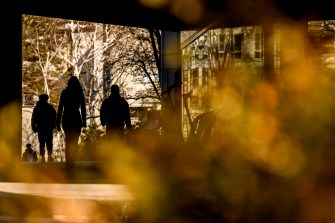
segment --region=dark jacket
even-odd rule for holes
[[[39,100],[36,104],[36,105],[33,110],[31,121],[31,126],[34,133],[39,132],[51,131],[55,128],[56,124],[56,111],[54,107],[50,104],[48,102]]]
[[[82,127],[86,127],[86,105],[84,95],[81,93],[72,91],[68,88],[67,88],[62,91],[60,98],[57,115],[57,119],[56,121],[58,130],[60,130],[60,124],[62,124],[63,129],[81,129]]]
[[[107,127],[116,127],[122,129],[124,129],[125,124],[127,128],[130,129],[131,127],[130,111],[128,102],[123,98],[119,95],[115,95],[113,94],[104,100],[101,106],[100,113],[100,120],[102,125],[105,126],[107,123]]]

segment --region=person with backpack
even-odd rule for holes
[[[26,148],[22,155],[22,161],[25,162],[36,162],[38,158],[37,155],[36,150],[35,152],[32,148],[32,146],[29,142],[27,145],[26,143]]]
[[[40,154],[41,158],[41,162],[45,162],[45,145],[47,149],[48,161],[49,162],[55,161],[52,156],[53,150],[53,131],[56,126],[56,110],[52,105],[48,103],[49,96],[46,94],[42,94],[39,96],[39,100],[33,110],[31,121],[31,125],[33,132],[38,134],[39,146]]]

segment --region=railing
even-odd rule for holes
[[[234,119],[236,118],[236,114],[230,114],[227,110],[223,109],[218,109],[220,110],[215,110],[203,113],[197,116],[192,122],[191,128],[188,137],[187,142],[190,143],[201,145],[214,139],[220,139],[224,140],[225,137],[229,137],[232,126],[234,123]]]

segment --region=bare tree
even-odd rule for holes
[[[81,21],[70,21],[67,25],[71,46],[69,52],[60,51],[60,57],[70,65],[74,71],[73,75],[78,76],[82,83],[86,95],[89,112],[89,117],[92,123],[96,117],[97,119],[100,105],[106,94],[111,83],[118,82],[123,83],[122,79],[127,79],[127,75],[129,78],[129,69],[124,65],[125,55],[129,45],[124,43],[129,42],[129,34],[126,27],[123,27],[98,23],[93,23]],[[112,75],[111,71],[116,73]]]
[[[23,93],[29,93],[38,94],[43,92],[50,96],[50,86],[54,87],[56,84],[59,70],[63,69],[63,64],[58,56],[60,50],[66,42],[66,35],[60,28],[64,25],[64,20],[60,19],[27,15],[22,15],[22,57],[23,61],[22,65],[23,75]]]
[[[121,86],[123,96],[138,106],[152,106],[159,105],[160,101],[159,71],[160,57],[159,52],[160,34],[159,30],[151,30],[82,21],[67,20],[30,16],[29,20],[39,22],[53,31],[46,32],[45,28],[41,30],[41,25],[30,26],[34,24],[27,19],[23,34],[27,37],[25,41],[28,50],[28,41],[30,37],[34,43],[34,47],[31,51],[32,57],[27,52],[27,58],[37,58],[33,65],[40,64],[44,66],[38,65],[44,77],[49,77],[51,70],[58,87],[54,87],[58,95],[55,100],[59,97],[60,89],[64,87],[67,79],[69,75],[75,75],[80,79],[86,95],[90,121],[94,123],[94,119],[98,117],[98,110],[103,99],[108,96],[108,92],[111,84],[116,83]],[[36,71],[28,64],[26,68],[26,82],[30,84],[32,79],[35,75],[31,74]],[[73,69],[74,73],[67,73],[66,71],[70,67]],[[34,37],[28,34],[34,30],[36,34]],[[50,48],[40,48],[50,44]],[[49,87],[45,84],[45,88],[47,92]],[[47,83],[47,78],[44,78],[44,82]]]
[[[131,76],[132,85],[127,85],[123,83],[119,85],[124,85],[124,89],[128,89],[124,93],[126,98],[131,99],[142,105],[153,103],[160,103],[159,68],[159,63],[160,59],[159,50],[159,37],[156,32],[143,29],[128,27],[124,29],[125,34],[123,38],[119,38],[117,48],[112,48],[110,51],[110,57],[106,62],[109,66],[110,76],[111,80],[117,81],[124,80],[130,80],[126,77]],[[122,80],[121,75],[127,75]]]

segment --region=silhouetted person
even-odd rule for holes
[[[29,142],[27,145],[26,143],[26,148],[22,155],[22,161],[25,162],[36,162],[38,158],[37,155],[36,150],[35,152],[32,148],[32,146]]]
[[[117,139],[122,140],[124,139],[125,125],[127,129],[131,129],[130,109],[128,103],[125,99],[121,97],[119,90],[119,85],[112,85],[110,90],[110,96],[104,100],[101,106],[100,111],[100,119],[102,126],[106,126],[106,134],[107,140],[112,140]]]
[[[66,88],[62,91],[59,102],[57,120],[57,131],[61,131],[61,125],[63,129],[65,134],[65,160],[67,165],[74,165],[77,153],[78,147],[78,142],[82,127],[86,127],[86,105],[84,96],[83,91],[78,78],[75,76],[71,76],[69,80]]]
[[[49,96],[46,94],[42,94],[39,96],[39,100],[33,110],[31,121],[31,125],[33,132],[38,134],[39,146],[40,156],[42,157],[41,162],[45,162],[45,147],[46,145],[48,156],[48,161],[54,161],[52,156],[53,148],[53,130],[56,125],[56,110],[52,105],[48,103]]]

